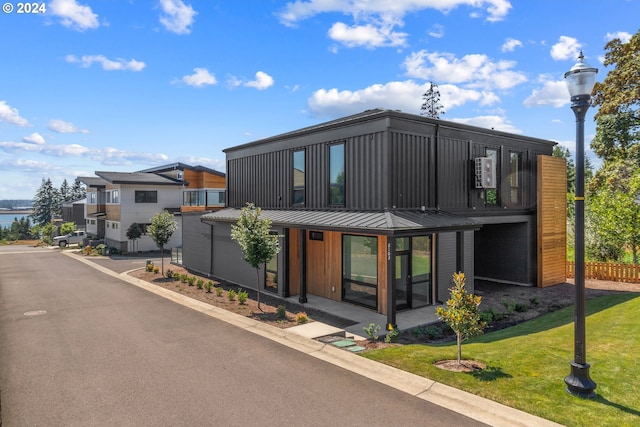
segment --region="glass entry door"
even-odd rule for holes
[[[416,237],[396,238],[395,275],[396,309],[400,310],[417,308],[432,304],[431,243],[431,236],[414,236]]]

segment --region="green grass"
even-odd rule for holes
[[[363,356],[472,393],[568,426],[623,426],[640,425],[640,364],[637,359],[640,355],[640,293],[610,295],[587,301],[587,362],[591,364],[590,376],[597,384],[597,397],[592,400],[578,398],[566,393],[564,379],[570,372],[570,362],[573,358],[574,328],[572,306],[510,328],[477,337],[463,344],[461,357],[485,362],[487,370],[475,374],[454,373],[436,368],[432,364],[439,360],[456,358],[456,343],[437,345],[407,345],[365,352]]]

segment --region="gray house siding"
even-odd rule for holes
[[[208,276],[212,276],[213,272],[211,268],[212,264],[212,237],[211,233],[212,227],[208,224],[201,222],[200,217],[204,212],[196,212],[192,213],[183,213],[182,216],[183,229],[182,258],[183,265],[188,266],[189,269]]]

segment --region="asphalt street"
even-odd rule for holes
[[[0,405],[2,426],[239,426],[326,425],[373,426],[468,426],[485,425],[467,417],[318,359],[168,300],[101,272],[55,250],[31,248],[0,247]],[[144,266],[144,259],[122,261],[121,271]]]

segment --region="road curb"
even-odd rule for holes
[[[443,407],[489,425],[499,427],[540,427],[561,425],[542,418],[475,395],[387,365],[374,361],[322,342],[242,316],[146,282],[130,276],[128,272],[118,273],[75,254],[62,251],[65,255],[70,256],[104,273],[172,301],[296,350],[318,359],[350,371],[413,396]]]

